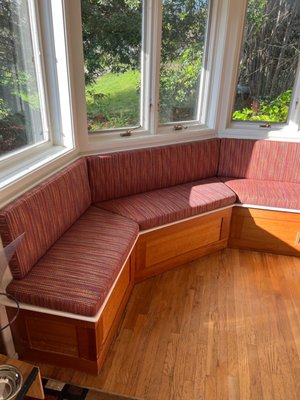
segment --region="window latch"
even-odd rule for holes
[[[141,126],[140,124],[139,126],[129,129],[128,128],[125,132],[121,133],[120,134],[121,137],[127,137],[131,136],[132,132],[135,130],[140,128]]]
[[[185,129],[187,129],[187,126],[185,126],[181,124],[176,124],[178,125],[174,125],[174,130],[177,131]]]
[[[258,125],[262,128],[271,128],[271,124],[269,123],[266,123]]]

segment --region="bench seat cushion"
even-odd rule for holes
[[[10,263],[10,267],[12,274],[15,279],[22,279],[46,252],[64,233],[88,208],[91,204],[91,198],[86,161],[82,159],[73,163],[62,171],[57,173],[42,183],[26,193],[6,207],[0,213],[0,233],[4,245],[7,245],[21,234],[25,232],[25,236]]]
[[[300,184],[287,182],[266,181],[251,179],[222,178],[222,181],[237,194],[238,201],[245,204],[291,209],[300,210]]]
[[[13,280],[7,288],[7,292],[15,296],[19,301],[29,304],[81,315],[92,316],[96,314],[112,286],[138,235],[138,225],[134,222],[95,207],[90,207],[48,251],[22,280]]]
[[[183,219],[226,206],[233,204],[236,199],[235,194],[225,185],[216,178],[209,178],[180,185],[125,197],[118,199],[97,203],[96,206],[101,208],[126,217],[137,222],[142,230],[148,229]]]

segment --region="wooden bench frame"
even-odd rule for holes
[[[203,255],[226,248],[228,243],[232,206],[231,206],[141,233],[131,252],[102,308],[94,318],[77,316],[73,314],[62,313],[23,304],[17,322],[11,326],[15,347],[21,359],[44,362],[63,367],[69,367],[91,373],[98,373],[103,363],[111,342],[115,334],[132,289],[135,282],[149,277],[198,258]],[[198,239],[186,244],[185,248],[176,249],[180,242],[192,234]],[[9,318],[15,313],[15,309],[10,306],[6,306]],[[155,258],[153,263],[153,253]]]
[[[16,349],[21,359],[38,361],[64,367],[68,367],[87,372],[97,374],[101,368],[110,345],[113,339],[135,282],[142,280],[216,251],[229,247],[278,253],[299,256],[300,245],[295,242],[300,230],[300,214],[280,211],[249,208],[244,208],[236,204],[231,206],[147,231],[141,232],[105,303],[95,318],[82,317],[66,313],[52,312],[48,313],[45,309],[23,305],[18,319],[12,327],[13,336]],[[10,306],[6,306],[9,318],[16,310]]]
[[[238,206],[233,208],[229,240],[229,247],[242,249],[268,252],[285,255],[299,256],[300,252],[300,213],[290,212],[272,209],[264,209],[252,206],[246,207]]]

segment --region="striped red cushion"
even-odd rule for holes
[[[81,315],[92,316],[96,314],[108,293],[128,255],[138,235],[138,225],[133,222],[122,217],[91,206],[64,235],[59,239],[22,280],[13,280],[7,288],[7,292],[15,296],[19,301],[34,305]]]
[[[15,279],[21,279],[29,272],[32,267],[45,253],[52,244],[65,232],[89,206],[91,201],[86,162],[84,159],[75,162],[61,172],[50,178],[32,190],[28,192],[0,212],[0,233],[5,246],[25,231],[25,237],[16,252],[16,254],[10,262],[10,268]]]
[[[231,139],[222,139],[221,144],[218,176],[255,179],[277,181],[300,183],[300,143],[282,142],[277,141],[259,140]]]
[[[209,211],[233,204],[236,199],[235,194],[227,187],[216,178],[212,178],[194,182],[131,196],[119,199],[112,200],[105,202],[97,203],[96,206],[126,217],[131,219],[137,222],[143,230],[169,223]]]
[[[91,156],[87,158],[88,164],[92,197],[92,202],[99,202],[166,187],[172,186],[205,178],[213,177],[217,174],[219,151],[219,139],[211,139],[202,141],[136,150]]]
[[[233,190],[237,195],[238,199],[241,203],[255,205],[274,207],[300,210],[300,184],[287,182],[261,181],[262,180],[246,179],[224,178],[222,179],[227,186]]]

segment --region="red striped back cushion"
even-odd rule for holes
[[[300,183],[300,143],[285,142],[262,140],[226,139],[221,139],[221,146],[218,176],[255,179],[277,181],[291,182]]]
[[[92,198],[92,202],[98,202],[122,197],[134,194],[171,186],[205,178],[216,176],[218,164],[219,150],[219,139],[211,139],[202,141],[159,147],[155,147],[143,149],[91,156],[87,158],[88,162],[89,173]]]
[[[34,264],[44,255],[49,248],[78,218],[90,206],[90,192],[87,171],[86,161],[83,159],[77,161],[57,174],[47,180],[32,190],[28,192],[0,212],[0,232],[4,246],[25,231],[25,238],[17,250],[15,255],[9,264],[14,278],[19,279],[23,278],[31,269]]]

